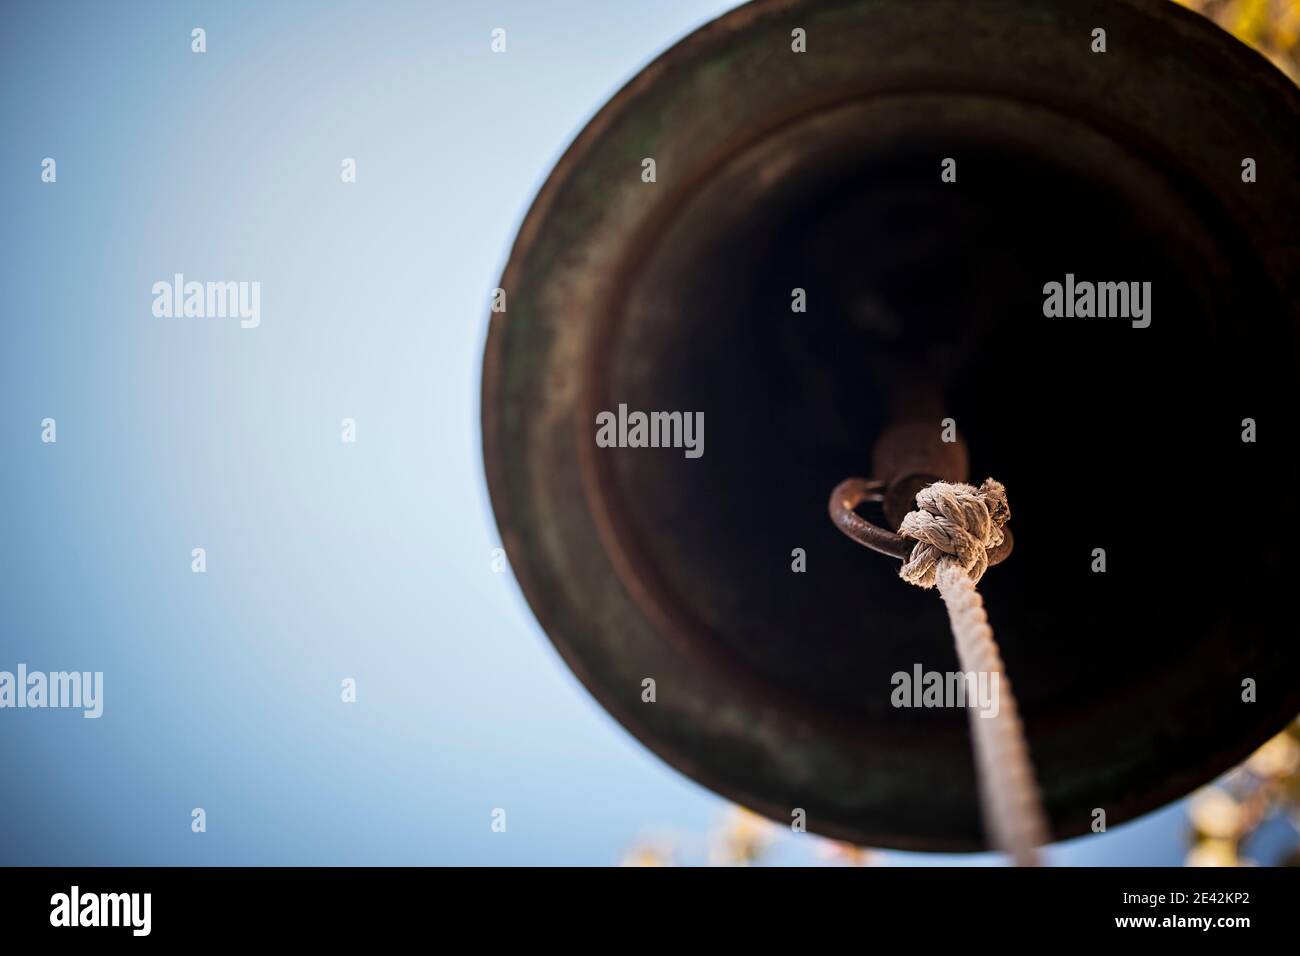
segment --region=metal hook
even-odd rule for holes
[[[841,482],[831,494],[828,508],[831,519],[838,529],[854,541],[880,553],[904,560],[911,555],[915,542],[878,526],[858,515],[855,509],[865,502],[881,502],[885,501],[886,483],[880,480],[856,478],[850,478]],[[999,564],[1010,555],[1014,542],[1010,529],[1003,528],[1004,540],[989,552],[989,566]]]

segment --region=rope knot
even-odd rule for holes
[[[1002,543],[1004,537],[1003,528],[1010,516],[1005,487],[990,477],[978,487],[963,483],[936,482],[922,489],[916,496],[917,509],[905,516],[898,533],[917,542],[910,557],[903,563],[899,576],[910,583],[926,589],[936,586],[936,574],[941,564],[956,567],[977,582],[988,568],[988,552]]]

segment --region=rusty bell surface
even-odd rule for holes
[[[1015,550],[980,582],[1017,695],[1056,838],[1088,832],[1099,807],[1111,826],[1181,796],[1240,760],[1300,711],[1300,643],[1285,621],[1298,518],[1276,495],[1294,487],[1300,275],[1300,96],[1283,74],[1212,24],[1164,0],[758,1],[708,24],[647,66],[594,117],[552,171],[521,227],[501,281],[506,309],[492,314],[484,363],[482,414],[487,479],[504,546],[530,607],[566,662],[615,720],[682,773],[782,823],[804,809],[809,830],[865,844],[937,851],[983,846],[965,713],[952,708],[896,706],[892,675],[957,669],[941,602],[897,579],[898,560],[858,548],[826,519],[827,495],[847,475],[882,481],[861,514],[890,530],[926,471],[951,480],[996,475],[1014,500]],[[1142,321],[1045,310],[1045,290],[1067,278],[1146,284]],[[947,451],[924,447],[950,420],[959,438]],[[901,431],[922,435],[919,448],[883,438]],[[1106,53],[1092,52],[1097,27],[1106,29]],[[1257,441],[1242,441],[1246,418],[1258,423]],[[1255,161],[1257,181],[1243,181],[1243,159]]]

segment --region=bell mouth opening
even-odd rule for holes
[[[1126,692],[1158,677],[1171,655],[1187,654],[1186,633],[1207,633],[1205,611],[1168,610],[1167,624],[1138,642],[1112,623],[1117,607],[1146,601],[1135,577],[1116,582],[1099,601],[1080,555],[1141,525],[1149,505],[1125,476],[1159,474],[1204,438],[1206,416],[1221,418],[1251,384],[1212,333],[1250,301],[1255,315],[1277,314],[1243,278],[1255,272],[1248,241],[1220,213],[1211,194],[1134,141],[1038,104],[948,91],[872,97],[789,119],[656,197],[654,224],[629,245],[589,361],[578,444],[601,535],[625,586],[664,634],[698,659],[858,738],[885,733],[966,747],[965,715],[951,710],[907,710],[891,704],[891,676],[915,668],[952,671],[957,665],[940,604],[896,579],[897,563],[844,540],[825,518],[829,490],[848,475],[870,476],[872,445],[890,422],[953,420],[970,451],[973,480],[993,475],[1008,486],[1019,552],[985,578],[987,598],[997,603],[1000,641],[1015,673],[1058,670],[1084,686],[1100,684],[1118,656],[1130,673]],[[702,454],[694,458],[677,449],[596,447],[590,437],[597,414],[623,410],[703,416]],[[1139,317],[1051,318],[1044,315],[1044,285],[1078,281],[1148,283],[1155,324],[1138,329]],[[1047,681],[1017,682],[1022,711],[1040,728],[1081,708]],[[1169,425],[1153,431],[1124,427],[1138,409]],[[1199,507],[1202,491],[1186,486],[1165,507]],[[1090,492],[1061,506],[1061,481]],[[1150,372],[1157,365],[1184,381],[1178,390]],[[944,181],[944,159],[955,159],[955,181]],[[1114,703],[1095,697],[1085,707],[1103,710]]]
[[[510,293],[510,314],[493,314],[484,359],[484,459],[494,510],[521,589],[556,649],[597,701],[640,741],[695,781],[787,824],[791,807],[807,809],[810,830],[868,845],[953,851],[984,846],[964,711],[896,706],[892,677],[901,672],[953,670],[957,662],[940,602],[897,579],[898,564],[843,537],[827,516],[827,496],[847,477],[874,478],[873,447],[889,423],[955,421],[974,481],[993,476],[1008,487],[1015,551],[981,580],[1056,837],[1086,833],[1100,805],[1113,825],[1187,793],[1243,758],[1300,710],[1296,643],[1277,629],[1289,595],[1260,581],[1290,565],[1295,516],[1270,506],[1268,490],[1292,478],[1297,382],[1296,90],[1283,76],[1185,10],[1153,0],[1084,0],[1026,12],[1024,0],[798,3],[756,0],[699,30],[639,73],[596,115],[557,164],[522,224],[499,286]],[[1150,321],[1044,316],[1045,283],[1151,283]],[[676,447],[603,447],[595,416],[619,412],[703,415],[702,455]],[[1101,17],[1118,42],[1102,57],[1081,41]],[[1259,703],[1242,706],[1241,680],[1260,679]],[[806,56],[789,51],[796,26],[816,44]],[[1258,160],[1259,182],[1242,181],[1242,156]],[[1247,416],[1270,440],[1242,443]],[[656,160],[657,182],[643,182],[644,158]],[[956,182],[943,181],[943,159],[956,160]]]

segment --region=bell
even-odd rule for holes
[[[874,483],[859,516],[890,535],[926,481],[994,477],[1008,488],[1014,546],[979,582],[1018,701],[1054,838],[1091,832],[1101,810],[1109,827],[1182,796],[1241,760],[1300,711],[1300,651],[1294,619],[1297,339],[1300,323],[1300,93],[1264,59],[1199,17],[1163,0],[755,1],[680,41],[616,93],[558,161],[521,226],[502,279],[504,310],[493,313],[484,360],[482,414],[487,479],[504,546],[532,610],[568,665],[609,713],[664,761],[720,794],[788,825],[803,810],[809,830],[860,844],[918,850],[974,850],[985,847],[965,712],[896,704],[892,675],[958,669],[941,602],[898,579],[898,557],[863,550],[827,520],[827,496],[847,477]],[[1075,307],[1089,282],[1094,302],[1067,312],[1049,301],[1069,280]],[[685,424],[703,423],[687,455]]]

